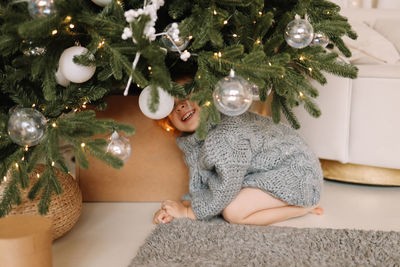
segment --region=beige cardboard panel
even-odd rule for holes
[[[143,115],[138,106],[138,96],[111,96],[107,98],[108,107],[105,111],[97,112],[97,118],[111,118],[117,121],[131,124],[135,126],[136,130],[136,134],[129,137],[132,147],[132,154],[121,170],[115,170],[104,163],[94,158],[90,158],[90,166],[88,170],[78,170],[79,179],[84,201],[161,201],[167,199],[180,199],[181,196],[188,191],[188,170],[183,161],[183,154],[177,146],[175,141],[178,134],[165,131],[159,126],[157,122],[148,118]]]
[[[5,267],[52,267],[52,224],[51,220],[42,216],[30,215],[14,215],[0,219],[0,266]]]

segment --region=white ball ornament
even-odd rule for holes
[[[247,111],[252,103],[253,99],[252,88],[251,84],[244,79],[239,76],[236,76],[232,69],[229,76],[225,77],[219,81],[216,85],[213,93],[213,97],[214,103],[217,109],[222,113],[229,116],[235,116],[240,115]]]
[[[161,119],[166,117],[170,114],[173,109],[174,105],[174,98],[162,89],[159,87],[157,88],[159,96],[159,103],[156,112],[152,112],[149,107],[151,102],[151,88],[152,87],[148,86],[147,87],[143,89],[139,97],[139,106],[144,115],[152,119]]]
[[[56,80],[58,84],[64,87],[68,87],[70,83],[70,81],[66,79],[62,73],[61,72],[59,68],[58,68],[56,73],[55,74]]]
[[[78,56],[87,53],[88,49],[84,47],[78,46],[74,46],[64,50],[60,57],[59,62],[59,69],[63,76],[68,80],[75,83],[82,83],[87,81],[94,75],[96,68],[95,66],[87,66],[76,64],[73,60],[74,56]]]
[[[113,1],[111,0],[92,0],[92,2],[99,6],[104,7]]]

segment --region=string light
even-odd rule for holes
[[[258,44],[262,43],[261,42],[260,38],[258,38],[256,42]]]
[[[103,39],[100,43],[99,41],[98,48],[102,48],[105,44],[105,42]]]
[[[55,166],[55,162],[53,160],[51,163],[51,166]]]
[[[53,36],[57,34],[58,32],[57,28],[56,30],[55,28],[51,33]]]
[[[193,36],[190,35],[188,38],[189,40],[193,39]]]
[[[312,72],[312,68],[311,67],[307,69],[310,70],[308,71]]]
[[[198,79],[201,79],[201,75],[198,75]]]
[[[64,20],[64,23],[67,23],[71,21],[72,19],[72,17],[70,16],[66,16]]]
[[[32,108],[33,108],[37,105],[35,104],[36,103],[32,104]]]
[[[87,108],[86,104],[82,104],[82,108],[86,109]]]
[[[304,95],[300,90],[299,94],[300,98],[304,98]]]
[[[3,178],[4,182],[8,181],[7,180],[7,177],[5,175]]]
[[[261,11],[257,13],[260,15],[258,16],[262,16],[263,13]]]
[[[15,167],[18,168],[19,166],[19,164],[17,163],[15,163]]]
[[[67,105],[65,108],[66,110],[70,108],[68,107]]]
[[[85,143],[81,143],[81,147],[83,148],[87,145]]]
[[[218,57],[221,58],[222,57],[222,53],[220,52],[218,52]]]
[[[235,38],[239,35],[236,34],[231,35]]]
[[[268,65],[271,66],[272,66],[271,62],[268,62]]]
[[[215,9],[213,12],[214,15],[217,15],[217,11]]]
[[[225,20],[223,22],[224,25],[228,24],[228,22],[229,21]]]
[[[204,103],[204,106],[208,107],[209,105],[210,107],[211,103],[212,102],[208,101]]]
[[[75,25],[74,24],[70,24],[69,27],[71,29],[75,28]]]
[[[150,66],[148,66],[148,70],[151,71],[152,69],[152,67]]]
[[[38,173],[36,174],[37,178],[40,178],[40,174]]]
[[[303,61],[305,58],[302,56],[300,56],[299,60]]]
[[[28,149],[30,148],[26,145],[24,149],[26,151],[30,150]]]
[[[21,159],[23,162],[25,158],[24,159],[24,155]]]
[[[53,129],[54,128],[58,127],[57,126],[57,125],[54,121],[52,124]]]

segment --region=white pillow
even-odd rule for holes
[[[393,43],[393,44],[397,49],[400,54],[400,32],[399,28],[397,28],[400,21],[400,17],[399,19],[395,19],[391,18],[393,19],[378,19],[373,26],[373,28],[387,39]]]
[[[350,58],[350,62],[357,65],[366,64],[378,64],[383,63],[394,64],[395,62],[400,60],[400,56],[399,53],[392,43],[384,37],[378,32],[373,29],[366,24],[362,22],[349,20],[349,22],[357,33],[359,37],[355,40],[345,37],[342,39],[352,52],[352,57]]]

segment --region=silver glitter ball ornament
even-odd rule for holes
[[[311,44],[309,45],[312,46],[322,46],[324,49],[329,43],[329,39],[325,34],[321,33],[315,33]]]
[[[34,18],[47,16],[52,14],[55,12],[54,1],[55,0],[30,0],[28,3],[28,10],[30,15]]]
[[[131,145],[129,139],[119,135],[118,132],[114,131],[111,136],[106,151],[119,158],[124,161],[128,160],[131,154]]]
[[[231,70],[230,75],[220,80],[216,85],[213,93],[213,97],[214,103],[217,109],[222,113],[229,116],[236,116],[242,114],[247,111],[252,103],[253,99],[252,89],[252,85],[244,79],[239,76],[236,76],[233,70]]]
[[[8,121],[8,133],[12,141],[17,144],[23,146],[28,146],[28,147],[36,145],[43,139],[47,126],[47,121],[43,114],[36,110],[32,108],[15,108],[11,113],[10,117]]]
[[[177,26],[175,26],[180,24],[176,23],[171,23],[163,30],[168,34],[162,36],[161,40],[164,46],[170,51],[174,52],[183,51],[188,45],[190,41],[189,37],[183,37],[179,36],[179,30],[177,30]]]
[[[312,26],[307,20],[303,19],[296,15],[296,18],[288,24],[285,30],[284,36],[286,41],[288,45],[294,48],[303,48],[307,46],[312,42],[314,35],[314,31]]]

